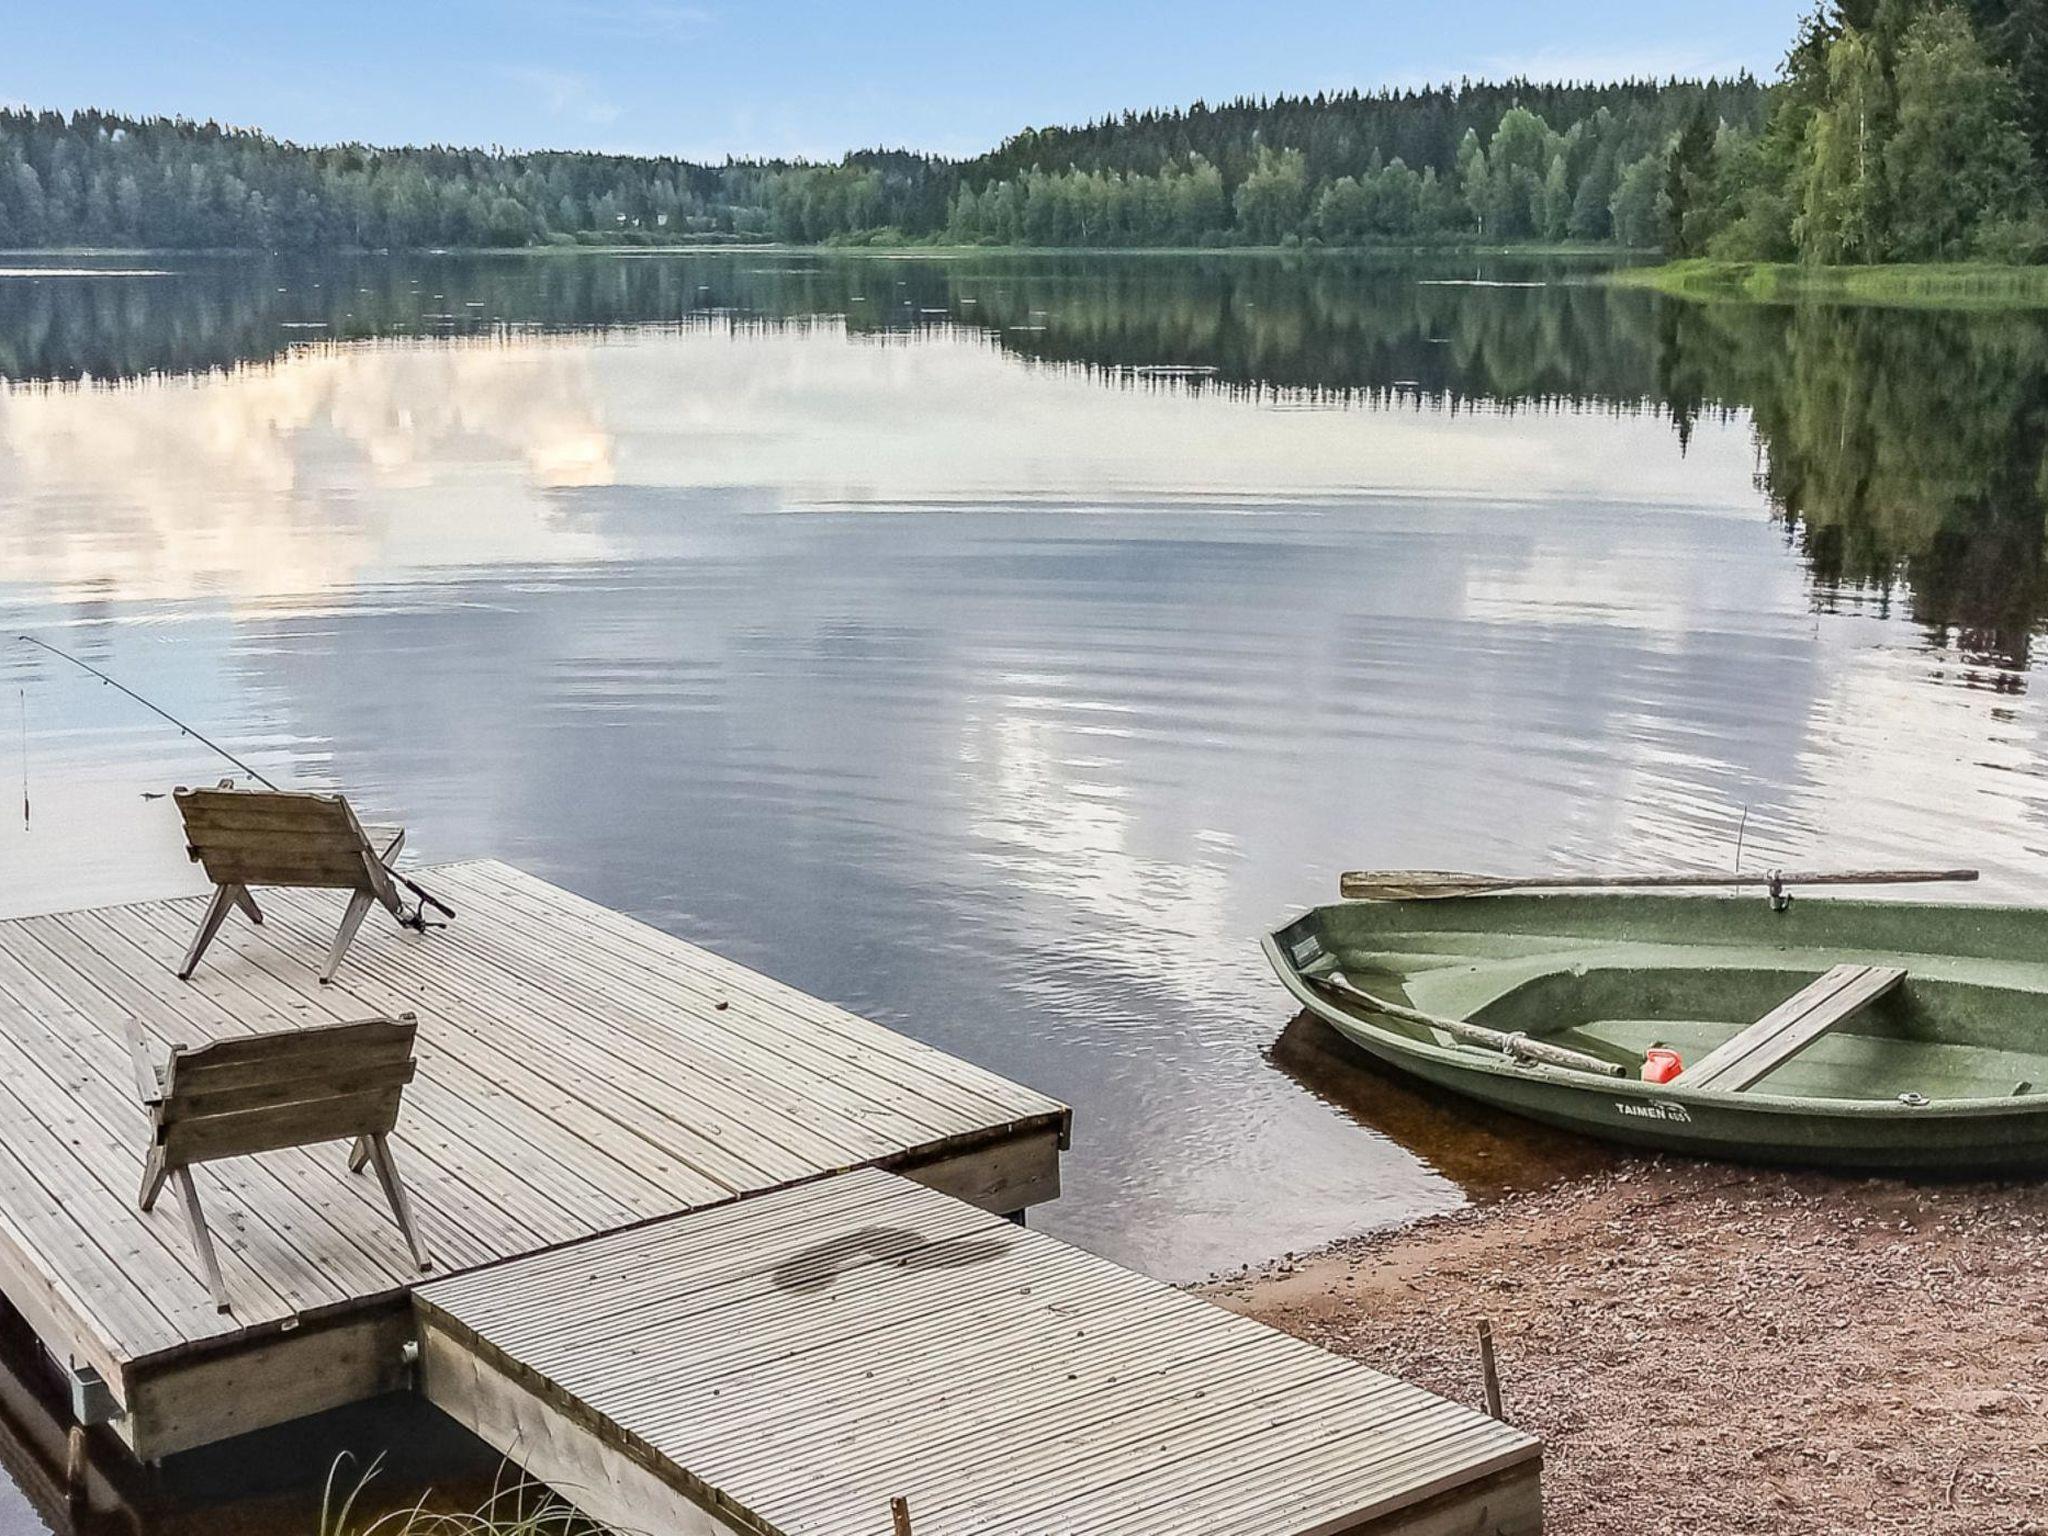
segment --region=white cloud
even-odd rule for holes
[[[537,95],[551,117],[599,125],[611,124],[622,115],[623,109],[601,93],[589,76],[581,73],[534,66],[508,66],[500,67],[498,73],[508,81]]]
[[[713,13],[704,7],[670,0],[538,0],[528,8],[540,20],[599,36],[645,40],[673,40],[696,35],[713,21]]]

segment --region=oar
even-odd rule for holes
[[[1299,973],[1303,979],[1365,1009],[1401,1021],[1441,1030],[1466,1043],[1497,1051],[1511,1057],[1609,1077],[1623,1077],[1627,1071],[1622,1065],[1514,1032],[1503,1032],[1465,1020],[1439,1016],[1399,1005],[1358,988],[1338,972],[1315,975]]]
[[[1979,873],[1974,869],[1940,870],[1873,870],[1834,872],[1772,872],[1756,874],[1705,872],[1629,876],[1561,875],[1515,877],[1432,870],[1353,871],[1342,874],[1339,887],[1344,898],[1367,900],[1429,900],[1506,891],[1540,889],[1576,889],[1858,885],[1976,881]]]

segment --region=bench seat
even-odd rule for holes
[[[1735,1092],[1746,1090],[1846,1019],[1898,986],[1907,974],[1903,968],[1846,964],[1835,966],[1759,1020],[1745,1028],[1671,1080],[1675,1085]]]

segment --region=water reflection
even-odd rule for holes
[[[1429,1162],[1477,1197],[1497,1197],[1612,1167],[1625,1155],[1609,1145],[1489,1110],[1466,1097],[1435,1088],[1390,1069],[1305,1011],[1294,1018],[1277,1036],[1268,1054],[1272,1064],[1314,1095]]]
[[[607,483],[613,478],[612,443],[591,394],[585,355],[558,346],[475,342],[425,349],[378,345],[303,349],[275,367],[103,389],[14,389],[0,396],[0,496],[36,514],[0,520],[0,567],[7,581],[60,590],[101,589],[125,601],[184,597],[208,591],[306,593],[372,580],[380,563],[416,569],[436,557],[468,562],[480,535],[506,557],[578,554],[547,522],[539,491]],[[460,485],[446,484],[446,470],[461,463],[472,469]]]
[[[1167,1274],[1191,1275],[1458,1202],[1466,1170],[1398,1133],[1368,1134],[1263,1059],[1281,1019],[1251,936],[1355,863],[1726,862],[1740,826],[1752,859],[1984,864],[1996,894],[2034,894],[2043,799],[2029,644],[2039,572],[2040,324],[2032,318],[1687,307],[1564,279],[1534,289],[1425,284],[1409,268],[1223,259],[868,261],[737,253],[712,257],[403,261],[264,267],[192,261],[171,277],[0,280],[0,604],[224,738],[280,781],[346,785],[368,809],[403,814],[424,857],[495,853],[1074,1101],[1078,1143],[1054,1229]],[[30,827],[0,837],[0,909],[155,895],[193,880],[160,788],[219,775],[203,750],[47,658],[12,647],[0,657],[0,743],[25,738]]]
[[[1812,571],[1820,605],[1887,608],[1896,593],[1926,630],[1993,664],[2024,664],[2042,612],[2042,465],[2048,442],[2048,323],[2036,314],[1915,312],[1835,306],[1684,305],[1578,281],[1577,268],[1534,269],[1542,287],[1471,286],[1359,261],[1030,257],[880,261],[745,252],[720,255],[247,264],[182,257],[177,272],[141,277],[0,278],[0,378],[18,381],[112,380],[236,370],[318,344],[404,337],[498,339],[548,331],[677,325],[734,333],[821,325],[878,341],[962,328],[1037,364],[1077,367],[1122,391],[1203,390],[1304,402],[1660,413],[1686,444],[1699,420],[1742,410],[1754,420],[1760,479]],[[396,474],[421,451],[417,437],[452,430],[520,438],[542,480],[599,482],[615,473],[602,427],[589,420],[569,368],[547,383],[521,375],[523,399],[495,401],[474,353],[436,362],[407,351],[391,369],[444,370],[439,390],[414,377],[409,402],[437,404],[418,422],[396,415],[368,369],[345,370],[361,397],[335,406],[333,425],[377,465]],[[255,399],[188,463],[277,484],[281,469],[259,450],[237,458],[263,406]],[[134,483],[134,452],[156,425],[134,410],[74,453],[117,483]],[[292,367],[289,398],[267,402],[279,429],[332,382],[317,369]],[[32,440],[50,433],[16,391],[9,412]]]

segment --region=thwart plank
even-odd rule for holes
[[[1746,1090],[1855,1013],[1897,987],[1907,975],[1904,969],[1860,964],[1837,965],[1763,1017],[1697,1061],[1673,1080],[1689,1088],[1709,1088],[1733,1092]]]

